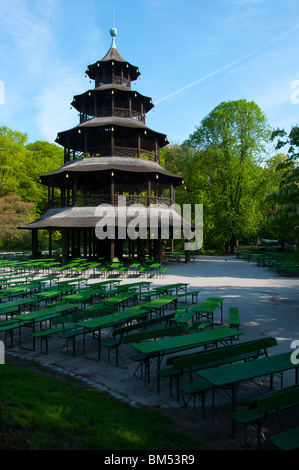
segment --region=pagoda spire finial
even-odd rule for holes
[[[115,37],[117,36],[117,30],[115,26],[115,12],[113,8],[113,26],[110,30],[110,34],[112,38],[112,41],[111,48],[115,48],[116,49]]]

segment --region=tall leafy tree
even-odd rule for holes
[[[27,134],[12,130],[3,125],[0,129],[0,196],[1,196],[18,192],[20,180],[24,174],[24,167],[28,154],[25,146],[28,138]]]
[[[27,134],[12,130],[3,125],[0,129],[0,196],[1,200],[0,205],[0,242],[13,246],[14,242],[25,240],[24,236],[24,232],[17,229],[19,225],[32,220],[39,215],[47,210],[47,203],[48,195],[47,188],[39,183],[40,175],[51,171],[59,167],[63,164],[63,150],[57,145],[42,141],[28,144],[28,138]]]
[[[269,201],[277,206],[275,214],[271,217],[269,226],[273,230],[275,234],[281,241],[283,246],[285,240],[293,241],[298,238],[299,222],[299,128],[295,125],[288,134],[284,129],[278,129],[272,132],[272,140],[276,140],[276,149],[288,148],[287,154],[277,167],[277,171],[281,173],[280,185],[276,191],[269,195]]]
[[[16,195],[7,195],[0,198],[0,207],[1,239],[3,248],[8,249],[24,246],[29,239],[27,231],[19,230],[17,226],[30,222],[33,216],[34,210],[34,204],[25,202],[21,200],[20,196]]]
[[[182,158],[177,164],[186,180],[186,190],[191,192],[193,198],[197,194],[197,203],[202,202],[204,206],[204,235],[205,245],[210,244],[212,239],[217,246],[225,246],[228,251],[232,251],[236,245],[238,240],[256,235],[263,222],[263,216],[261,210],[267,188],[267,176],[261,163],[266,157],[266,146],[270,138],[270,130],[265,115],[255,103],[244,100],[222,102],[208,114],[187,141],[181,146]],[[165,164],[169,161],[165,157]]]
[[[37,141],[27,145],[26,173],[19,186],[19,193],[22,197],[23,200],[33,202],[35,205],[37,214],[42,214],[47,210],[48,194],[46,186],[40,184],[40,175],[48,173],[58,168],[63,165],[64,155],[62,148],[54,144],[44,141]]]

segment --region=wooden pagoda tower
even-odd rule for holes
[[[172,206],[175,202],[175,187],[182,184],[182,178],[167,171],[160,166],[160,149],[168,143],[167,136],[151,129],[146,125],[146,115],[154,106],[150,98],[132,90],[131,85],[140,75],[139,69],[122,58],[115,45],[116,28],[112,28],[110,32],[112,39],[111,47],[105,56],[87,68],[86,74],[95,84],[94,88],[74,97],[71,105],[79,112],[79,124],[71,129],[58,133],[56,142],[64,148],[64,166],[40,177],[41,183],[48,186],[48,211],[37,220],[21,227],[32,231],[32,253],[34,257],[37,253],[38,230],[49,230],[49,251],[51,255],[51,234],[54,229],[62,232],[62,259],[64,264],[68,259],[82,255],[95,259],[99,257],[111,260],[115,257],[123,258],[124,244],[130,257],[146,252],[149,257],[162,260],[162,240],[160,235],[152,240],[149,229],[146,240],[119,239],[116,232],[115,239],[98,239],[94,230],[99,219],[96,209],[99,205],[117,206],[119,196],[125,196],[126,206],[136,203],[142,204],[148,211],[163,207],[159,214],[160,222],[165,217],[171,226],[177,215]],[[130,217],[126,214],[126,222],[128,225]],[[119,211],[126,209],[117,207]]]

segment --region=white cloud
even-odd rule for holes
[[[51,83],[45,88],[41,92],[36,98],[37,120],[37,124],[40,132],[44,139],[53,142],[56,137],[58,132],[71,128],[77,125],[79,121],[77,110],[70,109],[70,104],[73,97],[82,86],[82,82],[79,78],[73,77],[71,71],[66,69],[61,73],[52,78]]]

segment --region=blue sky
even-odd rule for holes
[[[261,107],[272,127],[283,127],[287,130],[298,123],[299,103],[299,1],[293,0],[209,0],[84,0],[0,0],[0,124],[27,133],[29,141],[44,140],[54,143],[57,133],[77,125],[79,116],[70,106],[73,96],[81,93],[93,86],[85,76],[86,66],[102,58],[110,48],[111,40],[109,31],[113,23],[113,9],[115,13],[115,25],[118,31],[116,45],[124,59],[139,67],[142,76],[132,88],[153,99],[156,109],[148,114],[147,126],[166,135],[172,144],[184,142],[210,111],[223,101],[242,99],[253,100]]]

